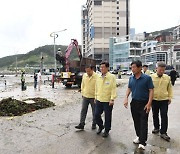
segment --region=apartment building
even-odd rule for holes
[[[93,58],[97,60],[97,63],[99,63],[103,60],[105,60],[109,61],[109,38],[112,37],[117,37],[127,35],[129,34],[129,4],[130,0],[87,0],[86,4],[82,6],[82,19],[81,23],[82,33],[82,52],[85,57],[89,57]]]

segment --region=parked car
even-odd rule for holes
[[[121,73],[122,75],[126,75],[128,70],[126,69],[122,70]]]
[[[128,71],[127,70],[126,75],[133,75],[132,71]]]
[[[109,72],[113,74],[118,74],[118,70],[114,70],[112,71]]]

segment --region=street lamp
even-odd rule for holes
[[[54,38],[54,63],[55,77],[56,75],[57,66],[56,63],[56,47],[55,40],[58,36],[59,35],[56,33],[62,32],[67,30],[68,29],[63,29],[63,30],[53,32],[50,34],[51,35],[49,36]]]

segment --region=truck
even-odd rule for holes
[[[94,59],[83,57],[80,49],[78,45],[78,41],[75,39],[71,39],[71,42],[67,48],[64,55],[61,51],[57,52],[56,56],[56,60],[62,65],[62,68],[60,70],[60,80],[63,84],[64,85],[69,88],[73,85],[78,85],[79,88],[81,85],[82,77],[85,72],[85,67],[88,66],[92,66],[95,70],[96,65],[96,61]],[[69,58],[72,51],[74,47],[75,47],[78,54],[79,60],[70,60]]]

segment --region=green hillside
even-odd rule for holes
[[[19,67],[23,67],[27,66],[32,67],[36,66],[37,68],[40,64],[41,54],[42,53],[44,59],[43,60],[43,64],[46,66],[53,66],[54,64],[54,46],[52,45],[44,45],[46,46],[39,47],[25,54],[14,55],[1,58],[0,59],[0,68],[11,68],[15,67],[16,63],[16,56],[17,58],[17,66]],[[75,48],[74,48],[70,57],[70,59],[78,59],[78,56],[76,51]],[[68,46],[56,45],[56,50],[58,50],[58,48],[61,48],[62,52],[66,52],[64,51],[68,48],[66,47]],[[58,63],[57,64],[58,66]]]
[[[169,28],[163,30],[152,32],[150,33],[154,36],[159,35],[164,32],[172,32],[177,26]]]

